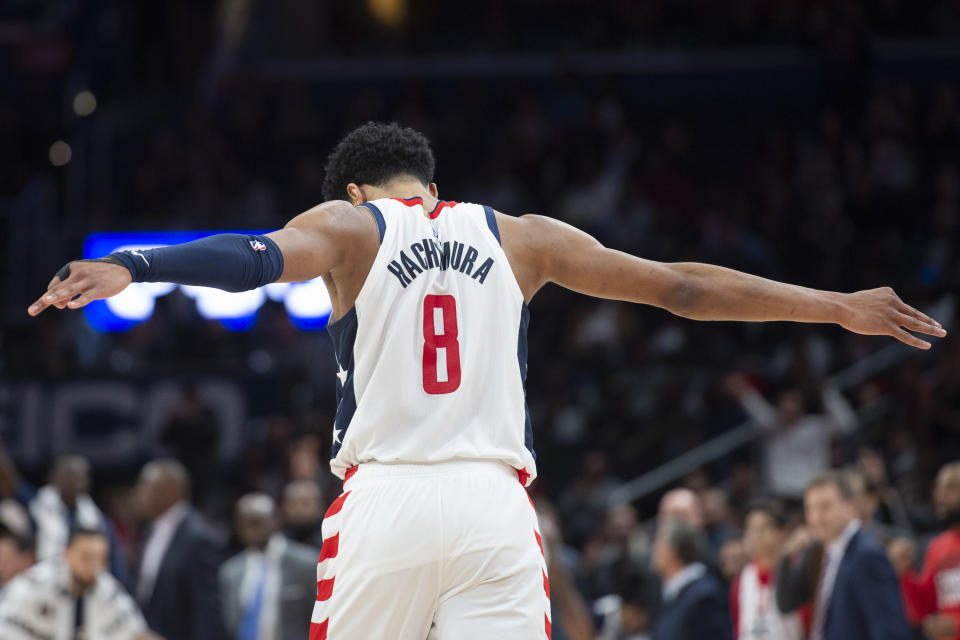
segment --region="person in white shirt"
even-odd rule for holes
[[[751,560],[739,573],[731,586],[731,609],[735,638],[739,640],[801,640],[806,636],[800,612],[781,613],[777,606],[775,594],[776,575],[775,568],[785,541],[786,518],[782,507],[777,501],[767,500],[753,503],[747,510],[744,538],[745,546]]]
[[[91,485],[91,470],[89,461],[81,455],[65,454],[56,458],[50,472],[50,483],[39,490],[28,506],[30,516],[36,524],[35,551],[38,562],[59,555],[64,551],[70,531],[75,528],[97,529],[104,531],[110,546],[108,570],[121,582],[126,582],[128,578],[126,563],[110,522],[101,511],[89,494]]]
[[[786,388],[777,393],[775,406],[769,402],[740,375],[734,375],[727,379],[727,390],[738,400],[745,411],[764,433],[762,444],[762,462],[764,486],[774,495],[784,498],[798,499],[802,497],[810,481],[817,475],[830,467],[832,439],[836,436],[850,433],[857,425],[856,415],[849,403],[839,391],[830,386],[824,386],[821,392],[823,413],[812,413],[803,392],[797,388]]]
[[[107,572],[108,540],[101,531],[92,529],[75,529],[70,533],[66,550],[61,554],[38,564],[13,579],[4,591],[0,604],[0,638],[7,640],[36,640],[40,638],[52,640],[159,640],[148,629],[145,621],[134,601],[118,582]]]

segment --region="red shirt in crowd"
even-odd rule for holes
[[[912,624],[919,625],[926,616],[937,613],[951,616],[955,621],[958,632],[951,640],[960,640],[960,529],[951,529],[941,534],[932,540],[925,555],[923,569],[919,576],[914,572],[906,572],[901,579],[901,586],[908,617]]]

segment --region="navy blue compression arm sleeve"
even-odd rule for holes
[[[134,282],[165,282],[212,287],[233,292],[250,290],[277,281],[283,272],[284,261],[280,249],[270,238],[260,235],[228,234],[218,234],[187,243],[150,249],[119,251],[108,256],[111,262],[117,261],[130,270]]]

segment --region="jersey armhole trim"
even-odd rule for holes
[[[483,208],[486,218],[487,225],[498,243],[502,245],[501,239],[494,211],[490,206],[483,205]]]
[[[361,206],[366,207],[372,214],[376,223],[380,242],[382,245],[385,233],[385,220],[381,212],[377,206],[370,202],[361,203]]]

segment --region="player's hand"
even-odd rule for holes
[[[842,302],[844,310],[839,324],[852,332],[867,335],[886,335],[891,336],[910,346],[922,349],[930,349],[930,343],[914,336],[909,331],[940,337],[946,336],[946,332],[939,323],[917,310],[904,303],[890,287],[884,287],[843,295]]]
[[[62,281],[59,273],[50,282],[46,293],[28,307],[28,315],[35,316],[51,305],[59,309],[79,309],[94,300],[110,297],[123,291],[132,281],[132,276],[127,268],[113,263],[93,261],[74,261],[69,264],[69,275]]]

